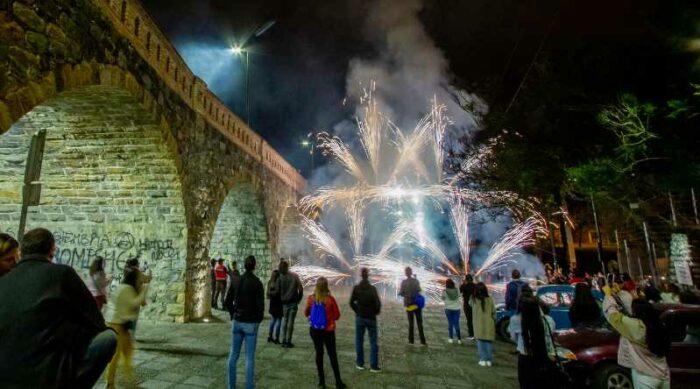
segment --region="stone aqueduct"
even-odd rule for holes
[[[137,256],[149,265],[155,275],[146,314],[165,320],[190,321],[206,315],[210,309],[208,258],[221,256],[230,261],[254,253],[259,259],[262,276],[268,275],[275,257],[284,253],[284,236],[296,226],[296,200],[305,190],[306,181],[282,157],[226,107],[188,67],[137,0],[0,0],[0,226],[0,230],[16,233],[19,220],[23,178],[30,138],[42,128],[47,134],[42,173],[41,205],[29,208],[28,228],[44,226],[55,231],[58,247],[57,260],[83,271],[98,254],[106,258],[108,271],[117,274],[127,258]]]

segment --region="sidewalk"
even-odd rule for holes
[[[355,370],[354,331],[354,316],[343,296],[337,300],[342,312],[337,331],[337,345],[342,378],[349,387],[374,389],[383,388],[403,389],[412,388],[514,388],[518,387],[516,357],[509,353],[514,346],[496,341],[494,345],[494,366],[490,368],[477,366],[478,358],[474,342],[465,341],[463,345],[447,344],[447,324],[442,307],[430,306],[424,312],[424,324],[428,347],[407,345],[407,326],[405,314],[400,304],[385,302],[380,318],[379,341],[381,374]],[[225,388],[228,356],[231,335],[227,312],[214,311],[220,322],[196,324],[159,323],[139,321],[136,336],[135,369],[138,388]],[[317,381],[313,347],[308,332],[308,325],[300,309],[295,325],[294,340],[296,348],[286,349],[266,342],[269,319],[262,322],[258,339],[256,362],[256,388],[315,388]],[[330,389],[334,384],[330,365],[326,357],[326,381]],[[244,388],[243,356],[238,367],[239,387]],[[462,314],[462,328],[466,333],[466,323]]]

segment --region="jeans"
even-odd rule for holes
[[[407,315],[409,324],[409,343],[414,344],[414,317],[417,324],[419,336],[421,343],[426,343],[423,329],[422,316],[422,309],[418,309],[411,311],[407,311]]]
[[[237,369],[237,365],[242,345],[245,339],[245,357],[246,379],[246,389],[250,389],[254,388],[255,355],[259,323],[249,323],[239,322],[234,320],[232,323],[232,341],[231,350],[228,361],[228,389],[236,389]]]
[[[272,338],[274,332],[274,337],[275,339],[279,339],[280,335],[281,325],[282,318],[278,318],[272,317],[269,327],[269,337]]]
[[[283,316],[281,325],[282,329],[282,339],[283,343],[291,343],[294,326],[294,321],[297,313],[298,307],[297,303],[292,303],[288,304],[283,304]]]
[[[478,352],[480,357],[480,361],[487,361],[492,362],[493,358],[492,341],[485,340],[481,340],[477,339],[476,341]]]
[[[107,384],[115,384],[115,379],[116,371],[120,361],[123,357],[124,361],[124,371],[127,381],[132,381],[133,377],[132,357],[133,353],[133,338],[131,332],[121,325],[117,324],[108,324],[116,333],[117,342],[116,347],[116,351],[113,357],[109,363],[106,380]]]
[[[453,333],[457,339],[461,339],[460,325],[459,321],[460,317],[460,311],[458,308],[457,310],[445,309],[445,313],[448,321],[448,329],[449,339],[453,339]]]
[[[316,362],[317,369],[320,385],[325,385],[325,379],[323,362],[324,350],[324,344],[328,354],[335,377],[336,386],[339,386],[341,382],[340,373],[336,349],[336,342],[335,331],[316,330],[310,327],[310,335],[313,341],[315,350]]]
[[[378,369],[378,354],[377,331],[377,323],[376,319],[372,319],[355,316],[355,335],[356,357],[356,362],[358,366],[364,366],[364,336],[365,330],[369,333],[370,352],[370,369]]]
[[[91,388],[99,378],[105,368],[113,357],[117,346],[117,336],[114,331],[107,329],[96,335],[88,346],[82,361],[78,364],[75,377],[75,387]]]
[[[632,380],[633,382],[633,387],[636,389],[670,389],[670,382],[667,380],[663,380],[639,373],[635,369],[631,369]]]
[[[473,339],[474,335],[473,322],[473,318],[472,307],[467,303],[464,304],[464,309],[467,322],[468,336]]]

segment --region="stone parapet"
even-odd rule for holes
[[[258,160],[288,185],[295,189],[298,193],[304,193],[306,189],[306,180],[278,153],[265,142],[263,138],[247,126],[239,117],[229,110],[214,93],[209,90],[204,82],[193,74],[180,55],[137,0],[92,0],[103,12],[122,35],[126,37],[143,58],[156,70],[167,86],[171,89],[194,110],[203,116],[207,122],[223,134],[230,140]]]

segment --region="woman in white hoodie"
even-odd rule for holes
[[[108,326],[114,329],[117,334],[117,350],[113,358],[108,367],[107,378],[107,388],[114,388],[117,365],[122,357],[124,358],[125,373],[129,381],[133,376],[131,361],[133,350],[133,344],[132,331],[134,322],[138,317],[139,309],[145,300],[148,284],[144,284],[140,292],[137,292],[138,272],[130,268],[125,268],[124,275],[121,283],[116,290],[111,296],[107,309],[106,321]]]
[[[461,337],[460,326],[459,322],[461,309],[460,292],[456,287],[454,281],[450,279],[447,279],[446,284],[446,288],[442,295],[442,298],[445,305],[445,312],[448,322],[448,331],[449,337],[448,341],[450,344],[456,342],[460,345],[462,342]]]
[[[632,300],[631,307],[626,307],[627,303],[611,288],[607,286],[603,288],[605,295],[603,306],[606,319],[620,334],[620,343],[618,349],[618,363],[622,366],[630,368],[634,388],[653,389],[670,389],[670,371],[666,360],[666,356],[670,350],[670,339],[667,328],[661,320],[658,313],[648,301],[641,299]]]

